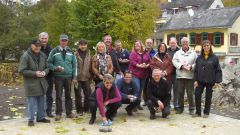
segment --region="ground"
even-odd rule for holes
[[[135,134],[142,135],[149,134],[153,135],[158,134],[168,134],[199,135],[201,134],[210,135],[220,134],[237,135],[240,133],[240,120],[236,120],[240,118],[240,117],[238,108],[234,108],[218,107],[213,106],[212,112],[217,114],[211,114],[208,119],[200,118],[193,118],[189,115],[187,110],[181,115],[177,115],[173,110],[171,114],[168,119],[162,119],[159,113],[156,120],[149,120],[149,112],[145,106],[144,111],[139,111],[131,117],[127,116],[123,106],[119,111],[117,118],[114,121],[114,125],[112,126],[113,132],[107,134],[112,134],[119,135],[123,134],[126,135]],[[0,119],[3,121],[0,121],[0,135],[35,135],[39,134],[50,135],[55,134],[78,135],[96,135],[100,134],[98,124],[100,121],[99,116],[95,125],[88,125],[89,118],[89,114],[85,114],[84,116],[74,120],[64,118],[61,122],[56,122],[52,119],[51,124],[36,123],[36,126],[31,128],[27,126],[26,109],[26,101],[22,87],[7,87],[3,88],[0,88]]]

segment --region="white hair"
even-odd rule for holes
[[[39,38],[42,36],[47,36],[48,38],[48,33],[46,32],[42,32],[39,34]]]
[[[189,43],[189,39],[186,37],[182,37],[181,42],[182,44],[183,40],[187,40]]]
[[[177,43],[177,39],[175,37],[171,37],[169,41],[169,42],[174,41]]]

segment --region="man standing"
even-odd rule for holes
[[[170,88],[167,81],[163,79],[161,75],[162,75],[162,71],[159,69],[153,69],[152,74],[152,78],[154,79],[151,79],[148,85],[147,92],[147,93],[149,97],[149,101],[148,99],[147,105],[149,109],[150,113],[150,118],[151,120],[155,119],[155,113],[158,112],[162,112],[162,118],[166,118],[170,113],[170,101],[171,97]]]
[[[106,46],[106,51],[107,49],[106,53],[111,56],[112,61],[113,65],[113,70],[115,74],[122,74],[122,72],[121,72],[117,57],[116,52],[113,48],[112,45],[112,37],[110,35],[106,35],[105,37],[104,35],[103,41]]]
[[[48,74],[46,77],[46,79],[48,83],[48,88],[46,94],[46,110],[47,116],[51,118],[55,116],[52,113],[53,97],[52,98],[53,88],[53,74],[50,70]],[[51,52],[52,48],[51,47],[48,43],[48,37],[49,39],[48,33],[44,32],[41,32],[39,35],[39,40],[41,44],[41,51],[44,52],[47,57],[48,57],[50,52]]]
[[[128,70],[129,62],[130,62],[129,59],[129,53],[127,49],[123,49],[122,46],[122,44],[120,40],[116,40],[118,41],[115,41],[115,47],[116,53],[120,67],[121,72],[124,73],[125,73],[126,70]]]
[[[91,58],[90,51],[88,51],[87,44],[88,44],[86,40],[85,39],[81,39],[79,42],[79,48],[75,53],[75,55],[77,59],[77,66],[78,72],[77,76],[78,84],[78,88],[76,89],[74,89],[75,95],[75,102],[76,110],[79,116],[83,116],[83,112],[89,112],[88,99],[91,93],[90,83],[91,83],[92,74],[91,62]],[[81,96],[82,91],[83,89],[84,99],[84,107],[82,104],[82,94]]]
[[[37,105],[37,122],[50,123],[50,120],[46,119],[45,118],[45,94],[47,90],[48,86],[48,84],[45,78],[46,75],[48,74],[49,70],[47,63],[47,59],[46,55],[42,52],[39,50],[41,50],[41,46],[39,41],[37,40],[33,40],[29,49],[22,55],[19,66],[18,72],[22,75],[23,75],[24,81],[25,95],[27,96],[28,106],[28,115],[29,119],[28,122],[28,126],[34,126],[35,105],[36,107]]]
[[[157,51],[153,49],[153,40],[151,38],[147,38],[149,39],[146,39],[145,44],[146,48],[145,52],[146,50],[149,54],[151,58],[156,55]],[[147,100],[148,96],[146,92],[147,90],[147,86],[149,81],[150,81],[151,76],[152,72],[151,74],[151,69],[149,66],[148,71],[149,69],[148,73],[149,71],[148,75],[146,79],[146,81],[144,85],[143,93],[144,105],[145,107]]]
[[[189,47],[189,39],[186,37],[181,38],[182,48],[174,54],[172,62],[176,69],[177,86],[178,86],[177,92],[178,90],[178,102],[179,106],[177,109],[177,114],[181,114],[184,110],[184,100],[185,88],[186,90],[189,106],[189,114],[192,115],[194,114],[195,103],[194,98],[194,84],[193,77],[194,73],[193,71],[195,67],[195,63],[197,58],[197,56],[196,52]]]
[[[58,121],[61,119],[62,111],[62,97],[63,89],[64,87],[65,97],[65,102],[66,114],[67,118],[73,118],[75,117],[73,113],[72,112],[72,106],[71,89],[71,85],[73,80],[73,83],[77,83],[77,65],[76,58],[74,54],[68,46],[68,36],[64,34],[63,34],[61,35],[60,36],[60,45],[53,49],[50,53],[48,58],[48,62],[51,70],[54,71],[55,80],[56,100],[56,115],[55,120]]]
[[[124,109],[126,110],[128,115],[133,115],[132,112],[132,110],[138,106],[140,102],[140,99],[136,97],[139,97],[139,92],[137,84],[133,81],[132,80],[132,72],[127,70],[127,71],[124,72],[124,78],[119,79],[117,82],[117,86],[120,92],[121,92],[122,100],[122,104],[130,104]]]
[[[173,101],[174,109],[177,110],[178,105],[177,94],[176,75],[176,69],[174,66],[174,69],[172,73],[172,80],[171,85],[173,92]],[[177,44],[177,41],[175,37],[171,37],[173,38],[170,38],[169,42],[169,46],[170,46],[167,51],[167,52],[173,59],[174,54],[179,50],[179,48]]]

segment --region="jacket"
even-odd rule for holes
[[[132,82],[128,84],[126,83],[125,82],[124,78],[122,78],[117,81],[117,86],[120,92],[121,92],[122,100],[127,100],[127,98],[128,100],[127,95],[133,95],[137,97],[139,97],[139,92],[137,84],[133,81],[130,81]]]
[[[55,76],[58,77],[72,77],[75,81],[77,78],[77,63],[76,58],[74,54],[69,47],[66,47],[66,52],[65,59],[60,48],[60,46],[58,46],[52,50],[49,55],[48,59],[48,63],[50,68],[54,73]],[[60,66],[64,68],[64,71],[62,72],[56,72],[55,69],[59,66]]]
[[[193,79],[193,75],[194,75],[193,71],[195,67],[195,63],[198,56],[197,55],[195,51],[190,48],[189,49],[187,52],[184,52],[181,47],[181,49],[175,53],[173,58],[172,60],[174,67],[175,65],[176,71],[176,78],[181,79]],[[183,64],[187,64],[191,65],[191,70],[189,71],[183,70],[181,69],[183,65]]]
[[[41,51],[44,52],[47,57],[48,57],[52,49],[50,45],[48,43],[45,48],[41,47]],[[49,72],[47,76],[46,77],[48,78],[52,78],[53,77],[53,73],[50,69]]]
[[[170,88],[168,83],[169,82],[165,81],[162,77],[158,83],[156,82],[152,79],[150,80],[148,84],[147,91],[148,99],[150,99],[153,103],[157,104],[157,101],[160,100],[164,105],[165,106],[170,106],[171,94]]]
[[[147,52],[143,52],[143,54],[139,54],[135,51],[133,50],[130,55],[129,59],[130,61],[129,70],[133,72],[132,73],[133,77],[141,78],[143,79],[147,77],[148,73],[148,68],[144,69],[146,68],[140,68],[135,65],[140,64],[146,63],[144,64],[150,64],[150,61],[151,59],[148,53]]]
[[[170,46],[167,50],[167,52],[171,57],[172,59],[174,55],[179,49],[179,46],[178,48],[177,46],[175,50],[170,49],[172,48]],[[176,69],[173,65],[173,73],[171,74],[176,75]]]
[[[128,59],[129,61],[129,53],[127,49],[122,49],[120,52],[116,51],[116,55],[118,59],[118,60],[121,59]],[[119,65],[122,73],[123,71],[123,73],[127,70],[128,70],[129,63],[121,63],[119,62]]]
[[[210,84],[218,83],[222,82],[222,71],[220,66],[219,61],[216,55],[212,54],[206,59],[205,60],[204,56],[201,55],[197,58],[196,63],[195,69],[194,72],[194,80],[197,81],[204,83],[212,83]]]
[[[18,71],[22,76],[23,74],[24,81],[25,95],[28,96],[41,96],[45,95],[46,92],[48,87],[48,84],[45,78],[45,77],[40,78],[35,76],[36,72],[37,71],[45,71],[46,76],[49,72],[49,70],[47,62],[47,56],[42,52],[40,52],[39,56],[39,60],[37,60],[30,47],[22,56],[20,60]]]
[[[158,60],[159,58],[160,60],[159,55],[157,55],[156,56],[152,58],[150,67],[153,69],[156,68],[158,68],[163,71],[167,73],[167,74],[166,78],[169,83],[171,82],[171,80],[173,69],[172,59],[170,55],[166,54],[165,55],[162,61],[162,62]]]
[[[94,78],[98,78],[98,77],[100,74],[98,68],[99,64],[98,66],[98,61],[96,53],[92,58],[92,71],[94,75]],[[106,57],[108,69],[108,73],[111,74],[113,73],[113,66],[111,56],[106,54]]]
[[[86,52],[86,57],[83,59],[80,55],[78,51],[77,52],[76,50],[75,55],[77,59],[77,72],[78,70],[77,79],[79,81],[89,81],[91,79],[92,75],[92,70],[91,65],[92,67],[91,63],[92,64],[91,56],[89,51]]]

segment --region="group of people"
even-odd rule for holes
[[[50,123],[50,120],[45,118],[45,114],[50,118],[55,117],[55,121],[61,120],[63,111],[62,106],[62,96],[64,91],[66,115],[67,118],[74,118],[89,112],[91,113],[89,124],[94,124],[98,108],[102,119],[102,125],[111,125],[117,113],[118,108],[123,104],[127,104],[125,109],[128,115],[132,116],[134,111],[143,110],[141,103],[142,98],[149,111],[151,120],[155,119],[155,114],[161,112],[162,118],[166,118],[170,113],[171,108],[170,103],[172,98],[174,108],[177,114],[181,114],[184,110],[184,95],[186,90],[189,106],[189,114],[193,117],[200,117],[202,114],[201,107],[202,93],[206,87],[206,94],[204,112],[204,117],[207,118],[210,112],[213,85],[222,81],[222,73],[218,58],[213,52],[211,44],[208,40],[202,41],[201,53],[198,55],[189,45],[189,40],[186,36],[181,39],[181,48],[178,47],[176,38],[172,37],[169,42],[169,47],[164,43],[160,43],[155,51],[153,47],[153,40],[150,38],[146,39],[145,46],[141,40],[136,40],[130,52],[126,49],[122,47],[122,43],[118,39],[112,46],[112,37],[109,35],[104,36],[102,42],[98,42],[95,47],[96,51],[92,57],[89,49],[87,40],[81,39],[78,43],[78,49],[74,52],[68,46],[68,36],[64,34],[60,35],[60,44],[56,47],[52,49],[48,42],[48,33],[43,32],[39,34],[39,40],[33,40],[28,50],[21,57],[19,68],[19,73],[23,75],[25,91],[28,102],[28,115],[29,119],[28,126],[34,126],[35,105],[37,108],[36,122]],[[53,86],[55,86],[56,100],[55,116],[52,112],[53,98]],[[73,113],[73,104],[71,94],[72,85],[74,85],[75,102],[76,114]],[[94,91],[90,87],[92,80],[95,84]],[[82,91],[84,95],[84,101],[82,95]]]

